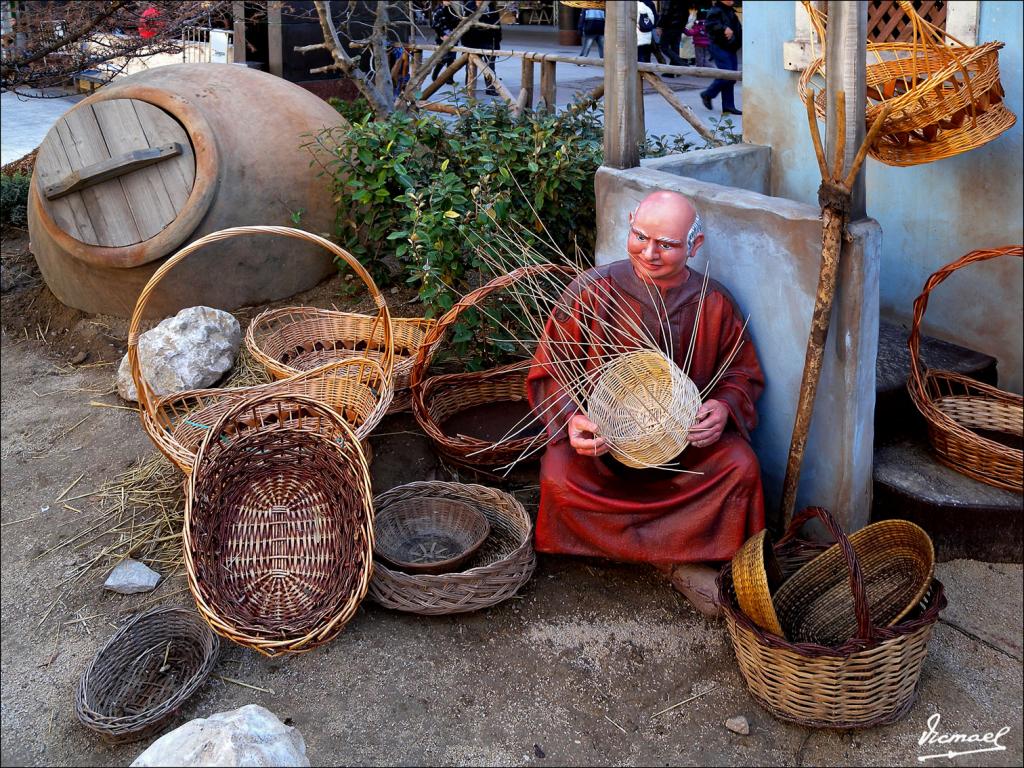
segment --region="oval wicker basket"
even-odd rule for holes
[[[930,162],[963,153],[991,141],[1014,125],[1017,117],[1005,106],[999,72],[998,53],[1004,44],[997,41],[970,47],[923,19],[907,0],[900,0],[900,8],[911,19],[913,42],[868,43],[866,125],[870,126],[886,106],[890,111],[869,153],[881,162],[895,166],[909,166]],[[825,78],[825,62],[823,53],[800,75],[799,86],[801,100],[814,88],[812,80]],[[824,47],[826,20],[823,14],[805,1],[804,5]],[[825,88],[820,86],[815,92],[815,108],[818,117],[824,119],[826,107]]]
[[[420,481],[396,487],[376,497],[375,504],[378,515],[390,506],[412,499],[454,501],[469,505],[485,515],[490,525],[490,533],[483,545],[462,571],[437,575],[401,573],[377,561],[370,586],[370,597],[385,607],[423,615],[442,615],[468,612],[490,607],[511,597],[530,579],[535,567],[532,521],[523,506],[515,498],[499,490],[479,485],[434,481]]]
[[[867,607],[875,626],[892,626],[918,605],[931,583],[934,571],[934,549],[928,534],[917,525],[903,520],[883,520],[869,525],[849,535],[845,542],[835,544],[786,580],[773,595],[773,604],[786,638],[798,642],[811,642],[827,646],[838,646],[859,635],[859,619],[843,565],[845,558],[843,547],[848,544],[858,563]],[[840,528],[834,522],[828,526],[833,533]]]
[[[178,607],[159,606],[135,617],[112,636],[96,654],[82,675],[76,692],[75,711],[81,724],[112,743],[126,743],[149,737],[156,733],[203,683],[215,665],[219,651],[219,639],[194,611]]]
[[[343,416],[363,439],[383,417],[392,400],[392,354],[382,354],[379,364],[371,361],[347,367],[326,366],[277,382],[249,387],[193,390],[180,392],[158,398],[152,392],[142,373],[138,348],[142,321],[149,298],[165,275],[178,263],[204,246],[229,238],[252,235],[275,235],[310,241],[323,247],[353,268],[370,289],[377,303],[380,332],[385,350],[390,350],[392,333],[390,314],[371,277],[351,255],[326,239],[305,231],[286,227],[246,226],[222,230],[199,238],[169,258],[152,276],[140,294],[130,322],[128,341],[128,358],[131,375],[136,387],[141,421],[146,432],[160,450],[186,474],[190,472],[201,440],[217,418],[228,407],[243,397],[262,391],[284,392],[315,397]],[[334,371],[336,375],[324,378],[325,371]]]
[[[441,318],[425,339],[410,373],[413,411],[417,421],[440,453],[455,462],[475,467],[496,467],[518,459],[536,443],[536,436],[517,437],[495,442],[464,434],[451,435],[445,432],[444,423],[457,413],[482,404],[521,402],[527,401],[526,380],[529,370],[522,364],[510,364],[485,371],[437,375],[427,379],[426,374],[434,353],[448,330],[465,311],[476,306],[490,295],[528,276],[546,272],[555,272],[568,276],[573,274],[569,268],[550,264],[521,267],[496,278],[465,296]]]
[[[718,576],[719,599],[740,671],[753,698],[776,718],[810,727],[843,728],[865,728],[891,723],[903,718],[913,704],[932,629],[946,603],[943,585],[934,578],[920,603],[904,619],[891,627],[881,628],[872,625],[857,557],[846,541],[843,549],[849,574],[848,587],[854,595],[858,620],[858,637],[835,649],[813,643],[794,643],[760,628],[738,608],[730,562]],[[842,545],[846,537],[825,510],[809,509],[795,516],[784,538],[773,547],[784,578],[817,557],[826,546],[795,538],[801,524],[816,516],[831,522]]]
[[[485,515],[474,506],[456,500],[416,496],[375,508],[375,539],[374,558],[402,572],[438,574],[455,571],[476,553],[490,533],[490,525]]]
[[[373,530],[370,479],[358,439],[343,419],[322,404],[305,397],[261,393],[231,406],[203,439],[187,488],[184,533],[184,553],[188,584],[201,614],[220,635],[269,656],[308,651],[333,639],[352,616],[366,592],[372,568]]]
[[[973,251],[932,274],[914,303],[914,318],[908,342],[911,359],[908,389],[913,402],[926,420],[931,448],[939,460],[959,472],[986,483],[1020,493],[1024,491],[1024,452],[982,434],[1005,435],[1018,441],[1024,433],[1024,400],[1022,396],[1004,391],[954,372],[925,368],[920,358],[920,326],[927,308],[931,291],[956,271],[968,265],[1002,256],[1023,257],[1024,247],[1017,245],[994,249]]]
[[[286,307],[266,310],[251,322],[246,332],[245,343],[250,352],[275,379],[283,379],[336,360],[363,356],[384,363],[382,317],[306,307]],[[436,320],[423,318],[391,318],[393,333],[391,351],[394,361],[394,396],[388,414],[410,409],[409,375],[417,353]]]

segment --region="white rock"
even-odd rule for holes
[[[184,390],[207,387],[215,383],[233,366],[241,341],[241,331],[239,323],[230,313],[204,306],[182,309],[177,315],[162,321],[155,327],[141,335],[139,343],[140,361],[145,379],[157,397]],[[117,391],[124,400],[135,401],[137,396],[126,353],[117,372]]]
[[[235,710],[215,714],[208,718],[197,718],[162,736],[152,744],[132,763],[131,767],[166,766],[309,766],[304,739],[297,729],[285,725],[270,711],[258,705],[248,705]]]
[[[151,569],[144,564],[134,559],[126,559],[119,563],[110,574],[104,584],[106,589],[123,594],[130,594],[150,591],[156,587],[161,577],[159,573]]]
[[[726,720],[725,723],[726,728],[735,733],[742,735],[749,735],[750,731],[748,720],[743,716],[736,716]]]

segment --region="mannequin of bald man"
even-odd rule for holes
[[[574,408],[546,421],[553,438],[541,466],[541,502],[537,530],[538,550],[650,562],[669,577],[673,585],[705,615],[717,616],[715,580],[717,569],[706,564],[729,559],[747,537],[764,527],[759,468],[746,440],[757,419],[753,405],[764,385],[751,340],[746,336],[738,358],[700,407],[688,435],[690,446],[677,460],[686,468],[700,472],[703,477],[652,470],[628,471],[607,455],[610,449],[594,423]],[[700,319],[695,312],[702,277],[686,266],[705,242],[700,220],[691,202],[676,192],[660,191],[647,196],[629,216],[628,263],[620,262],[593,270],[594,279],[611,281],[614,294],[637,297],[638,309],[649,328],[670,326],[678,365],[697,322],[699,348],[703,343],[713,348],[697,349],[691,377],[702,389],[742,330],[740,313],[725,290],[712,281]],[[541,345],[527,384],[532,405],[550,401],[557,393],[543,369],[545,351]],[[555,317],[549,320],[547,336],[559,338]],[[651,287],[662,295],[662,305],[651,301]],[[557,439],[567,437],[569,449]]]

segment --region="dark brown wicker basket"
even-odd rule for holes
[[[219,652],[219,639],[195,612],[189,609],[161,606],[136,616],[109,639],[97,653],[81,677],[75,700],[76,715],[82,724],[111,743],[127,743],[149,737],[161,728],[202,684],[213,669]]]
[[[760,628],[740,610],[734,588],[731,563],[725,565],[718,578],[719,598],[740,670],[754,700],[779,719],[811,727],[862,728],[892,723],[903,717],[913,704],[932,629],[946,603],[942,584],[934,578],[919,604],[903,619],[891,627],[878,627],[872,623],[858,559],[843,532],[826,511],[812,507],[795,516],[786,533],[774,549],[783,577],[787,579],[829,547],[795,538],[802,524],[818,516],[839,540],[849,575],[848,586],[854,596],[858,626],[857,636],[836,648],[813,643],[795,643]]]
[[[184,532],[184,555],[189,586],[201,614],[220,635],[269,656],[308,651],[334,638],[354,613],[365,594],[372,568],[373,533],[370,482],[360,443],[343,419],[324,405],[308,398],[263,394],[233,405],[212,428],[202,443],[187,490]]]
[[[485,515],[490,525],[490,533],[483,545],[467,563],[462,571],[435,575],[401,573],[377,561],[370,586],[370,596],[384,607],[424,615],[438,615],[468,612],[492,606],[511,597],[528,581],[535,568],[532,521],[523,506],[515,498],[499,490],[479,485],[423,480],[396,487],[376,497],[375,504],[378,515],[389,507],[413,499],[432,501],[454,501],[471,506]]]
[[[490,532],[490,525],[485,515],[472,505],[446,498],[416,496],[377,508],[375,514],[375,541],[374,554],[377,559],[404,572],[437,574],[455,571],[476,553]]]

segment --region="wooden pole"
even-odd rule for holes
[[[232,57],[233,63],[243,63],[247,57],[246,37],[245,14],[245,3],[240,0],[233,0],[232,5],[233,18]]]
[[[534,101],[534,60],[529,56],[522,57],[521,84],[521,90],[519,99],[522,105],[520,111],[524,109],[532,109]]]
[[[438,78],[425,88],[420,97],[423,100],[427,99],[446,84],[455,74],[456,72],[468,63],[470,57],[466,54],[462,54],[455,61],[440,72]]]
[[[552,61],[543,61],[541,66],[540,96],[542,103],[541,109],[549,113],[554,112],[557,104],[556,97],[556,91],[557,87],[556,78],[556,62]]]
[[[282,8],[283,4],[282,0],[270,0],[267,4],[268,65],[269,73],[279,77],[283,76]]]
[[[845,118],[842,130],[835,120],[827,119],[825,143],[826,158],[835,158],[837,151],[842,151],[843,167],[850,168],[858,149],[863,144],[865,132],[866,84],[866,51],[868,2],[862,1],[829,0],[828,5],[828,33],[826,39],[826,116],[839,115],[835,104],[836,94],[845,93]],[[850,220],[856,220],[865,216],[865,183],[859,174],[851,191]]]
[[[637,123],[637,103],[642,94],[638,94],[636,25],[637,21],[637,4],[632,2],[614,2],[606,4],[605,79],[605,118],[604,143],[605,165],[621,169],[639,166],[639,135]]]
[[[643,76],[662,97],[707,141],[713,146],[719,146],[723,144],[703,123],[699,117],[686,105],[682,103],[671,89],[656,74],[644,72]]]

